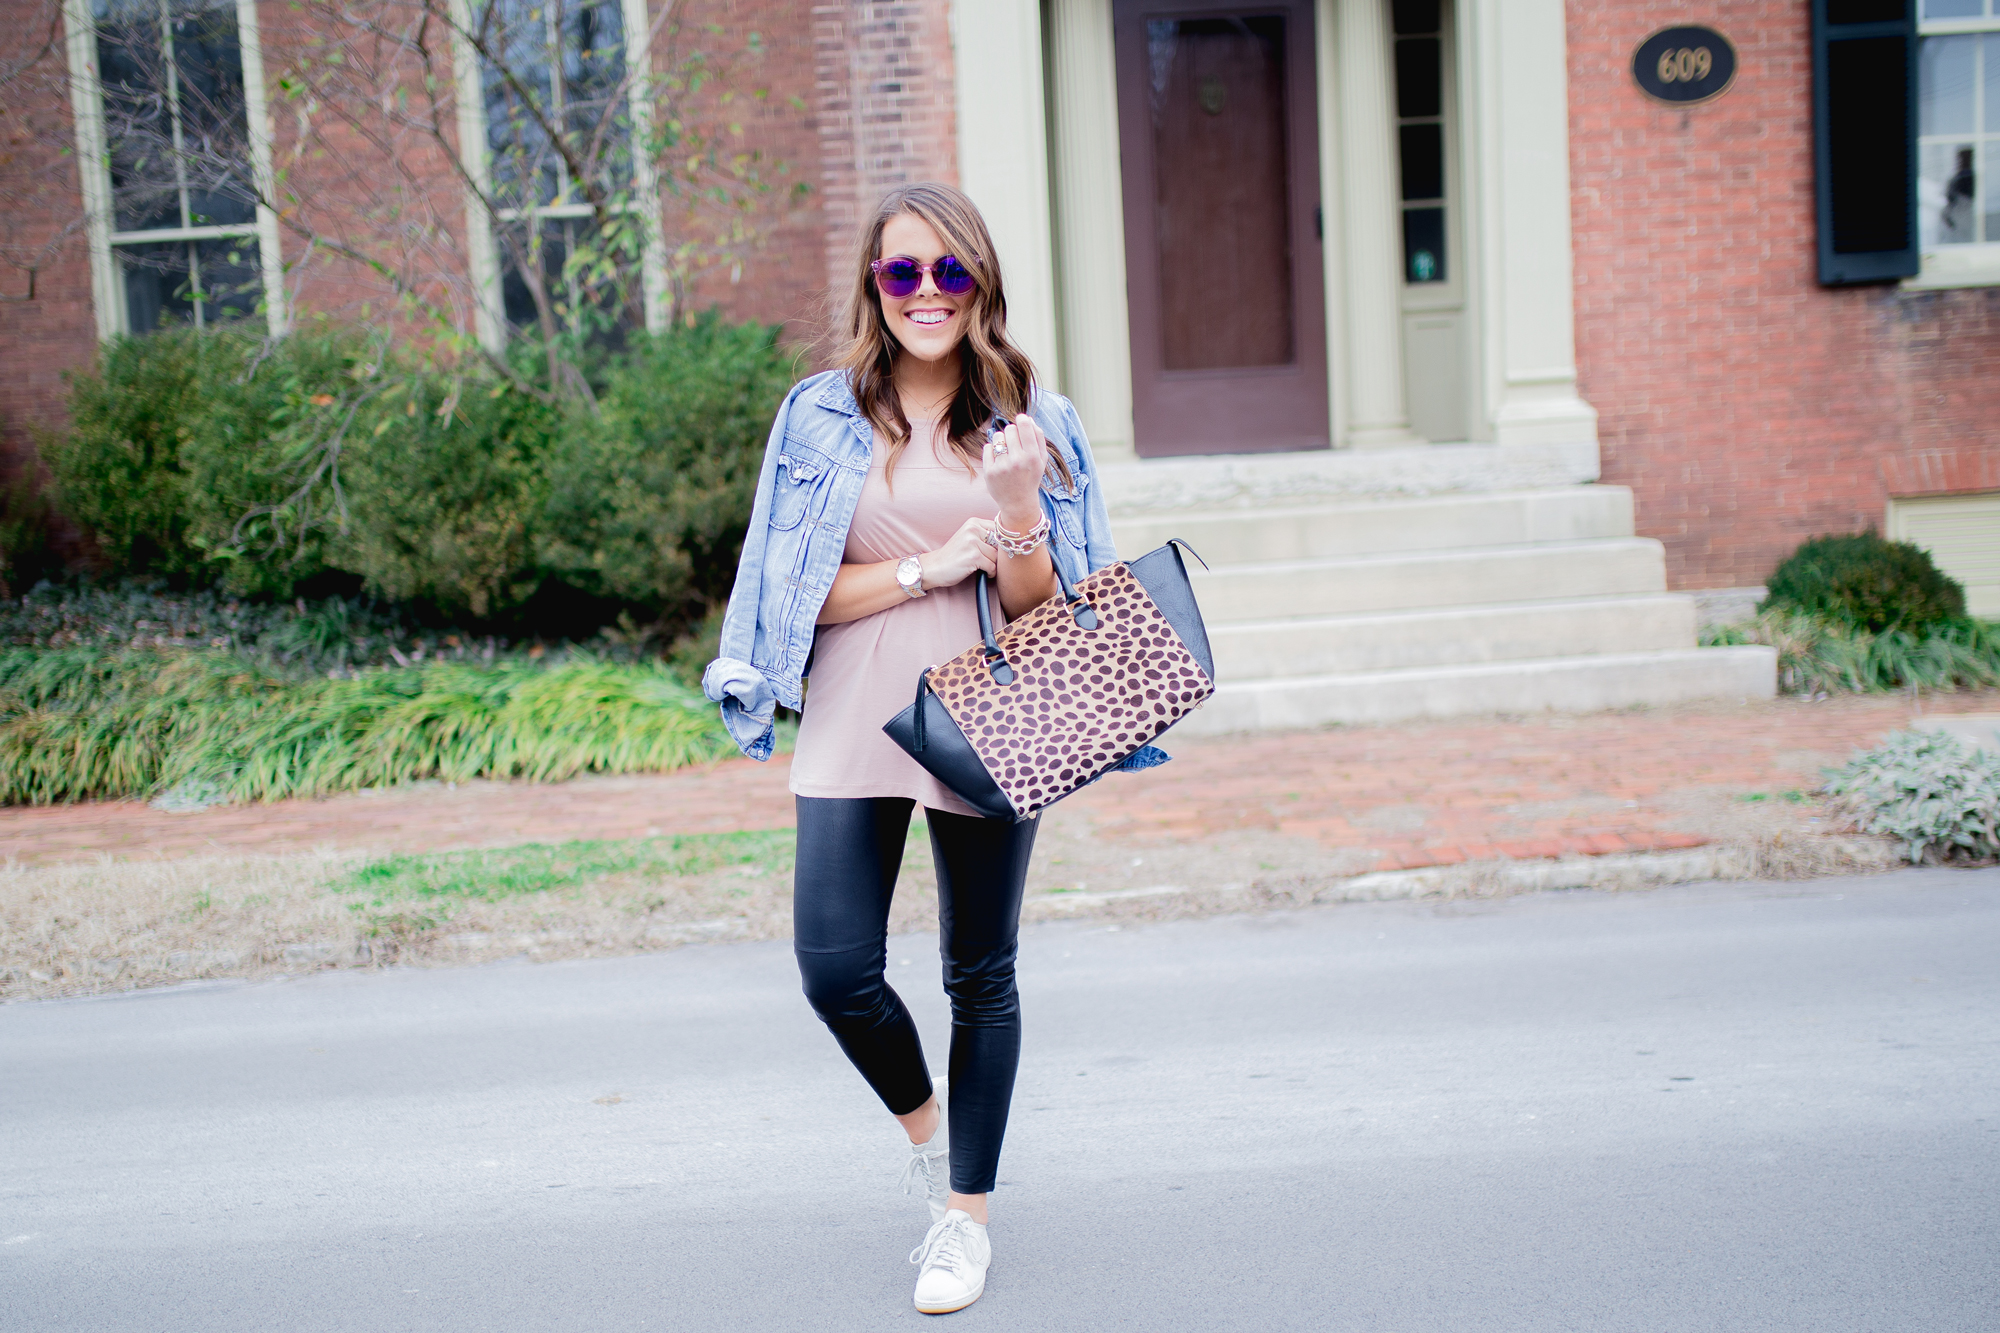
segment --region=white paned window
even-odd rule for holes
[[[178,321],[199,325],[265,312],[274,331],[284,325],[275,218],[258,201],[268,196],[269,158],[254,0],[71,0],[66,9],[73,103],[92,251],[93,284],[99,334],[145,333]]]
[[[1917,219],[1925,271],[1910,286],[1942,286],[2000,283],[2000,0],[1921,0],[1918,84],[1918,162]]]
[[[610,337],[633,326],[662,327],[666,312],[656,183],[638,126],[649,124],[650,109],[644,77],[628,77],[627,37],[647,32],[646,0],[469,0],[459,11],[467,32],[459,72],[461,141],[483,144],[486,156],[473,167],[472,255],[483,341],[496,347],[509,330],[537,327],[545,311],[563,331]],[[613,278],[613,272],[642,274],[636,290]],[[600,209],[614,219],[609,236],[599,222]],[[484,190],[492,207],[475,196]]]

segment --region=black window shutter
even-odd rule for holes
[[[1830,285],[1889,281],[1918,274],[1920,265],[1915,209],[1916,157],[1916,0],[1812,0],[1816,193],[1819,281]]]

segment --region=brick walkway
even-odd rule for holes
[[[1590,715],[1471,720],[1169,743],[1177,762],[1144,774],[1109,779],[1059,807],[1065,821],[1088,820],[1096,837],[1151,844],[1270,832],[1372,857],[1378,869],[1410,868],[1502,856],[1524,858],[1694,846],[1720,837],[1718,813],[1748,795],[1775,802],[1817,786],[1820,770],[1904,724],[1915,710],[1907,696],[1696,706]],[[783,758],[763,766],[741,759],[669,776],[586,779],[558,786],[479,783],[453,789],[438,786],[173,815],[131,801],[0,811],[0,859],[32,864],[113,856],[123,859],[248,852],[277,853],[329,846],[414,851],[527,842],[789,827],[792,810]],[[1925,698],[1929,713],[2000,712],[2000,691]]]

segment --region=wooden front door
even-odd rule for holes
[[[1312,0],[1175,4],[1167,0],[1114,0],[1114,13],[1136,448],[1143,457],[1326,449],[1330,442],[1321,237]]]

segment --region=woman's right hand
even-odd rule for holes
[[[942,547],[919,556],[923,572],[923,583],[926,589],[954,586],[980,570],[994,576],[997,568],[997,548],[987,540],[995,525],[994,520],[971,518]]]

